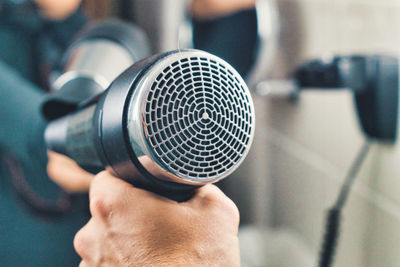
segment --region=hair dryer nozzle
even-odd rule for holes
[[[228,176],[241,164],[248,152],[254,135],[255,121],[254,107],[250,93],[245,83],[238,73],[227,63],[221,59],[208,53],[196,50],[180,50],[153,56],[136,63],[117,78],[98,102],[69,116],[68,122],[63,118],[50,124],[46,136],[49,147],[66,154],[86,167],[91,159],[93,164],[100,163],[111,170],[118,176],[138,186],[169,197],[176,199],[197,187],[209,183],[215,182]]]

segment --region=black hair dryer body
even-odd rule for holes
[[[227,63],[221,59],[208,53],[196,50],[179,50],[148,57],[135,63],[113,80],[110,86],[98,86],[95,75],[85,78],[72,88],[64,89],[67,95],[76,90],[85,90],[92,85],[90,96],[85,93],[77,93],[79,102],[74,100],[74,96],[68,98],[72,101],[64,106],[63,114],[59,113],[60,100],[65,96],[55,93],[43,107],[45,114],[52,120],[46,129],[45,138],[49,149],[68,156],[82,166],[107,168],[117,176],[137,186],[178,201],[184,201],[191,197],[196,188],[205,184],[215,182],[228,176],[238,167],[248,153],[254,134],[254,106],[247,86],[238,73]],[[109,55],[98,54],[97,60],[105,60],[111,64],[120,64],[106,59]],[[64,84],[72,83],[67,78]]]

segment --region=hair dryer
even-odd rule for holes
[[[45,133],[45,139],[49,149],[69,156],[82,166],[95,166],[108,169],[116,175],[138,187],[146,189],[178,201],[188,200],[197,187],[223,179],[233,172],[242,162],[249,150],[254,135],[255,119],[254,108],[250,92],[240,75],[227,63],[221,59],[208,53],[196,50],[179,50],[152,56],[135,63],[114,80],[107,90],[87,101],[81,102],[75,111],[50,122]]]

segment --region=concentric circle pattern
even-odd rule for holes
[[[149,143],[160,162],[173,173],[190,180],[207,181],[221,177],[226,173],[235,168],[242,158],[251,142],[254,114],[251,97],[245,84],[232,68],[224,62],[205,57],[197,56],[183,58],[172,63],[161,72],[155,80],[150,89],[145,102],[144,118],[145,130]]]

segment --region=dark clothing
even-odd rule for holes
[[[257,17],[255,9],[248,9],[226,16],[210,20],[193,20],[193,39],[195,48],[209,52],[220,57],[229,63],[244,77],[246,77],[254,64],[256,59],[256,54],[258,43],[258,36]]]
[[[37,14],[31,13],[21,16],[13,16],[4,13],[0,14],[0,169],[0,266],[77,266],[80,259],[73,249],[73,238],[78,229],[89,219],[87,196],[73,196],[71,210],[57,216],[35,211],[26,203],[16,189],[13,168],[8,160],[17,158],[17,163],[14,167],[20,167],[21,174],[31,190],[48,201],[56,200],[60,194],[60,188],[50,181],[46,172],[47,157],[43,137],[45,122],[40,113],[40,106],[45,93],[41,88],[45,87],[43,75],[51,68],[77,32],[85,23],[84,17],[78,12],[64,22],[52,22],[41,19]]]

